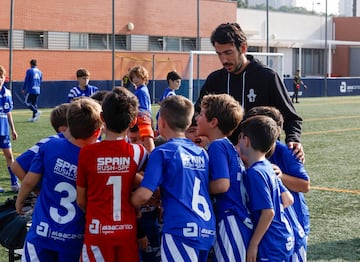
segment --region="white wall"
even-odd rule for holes
[[[315,48],[324,49],[325,37],[325,17],[318,15],[306,15],[269,11],[269,43],[270,47],[277,47],[279,53],[284,53],[284,74],[293,75],[292,49],[301,47],[304,48]],[[248,44],[252,46],[261,46],[265,51],[266,43],[266,10],[256,10],[237,8],[237,21],[248,36]],[[328,40],[332,40],[332,18],[328,16],[327,23],[328,28],[327,32]]]

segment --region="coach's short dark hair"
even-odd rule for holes
[[[225,24],[221,24],[213,31],[210,39],[213,46],[215,45],[215,42],[222,44],[233,43],[238,50],[240,49],[241,43],[246,42],[247,38],[244,32],[238,23],[223,23]]]

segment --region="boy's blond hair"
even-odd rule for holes
[[[204,96],[201,103],[201,107],[206,109],[205,116],[209,122],[215,117],[218,121],[218,127],[224,135],[228,136],[232,134],[232,133],[242,120],[243,116],[243,110],[241,106],[238,101],[237,101],[231,96],[227,94],[213,94]]]
[[[93,135],[95,131],[102,127],[103,123],[100,116],[101,110],[101,106],[97,102],[92,99],[88,97],[83,97],[80,99],[78,99],[71,102],[67,111],[67,121],[70,132],[72,137],[76,139],[85,139],[89,138]]]
[[[161,103],[159,113],[160,111],[160,116],[168,125],[172,130],[177,131],[181,131],[185,132],[186,129],[190,126],[193,114],[194,114],[194,106],[190,100],[180,95],[170,96],[164,99]]]
[[[145,67],[141,66],[136,66],[132,68],[131,69],[128,75],[131,82],[133,82],[133,78],[136,76],[144,80],[147,85],[149,78],[149,73],[147,69]]]
[[[6,75],[6,71],[4,67],[1,65],[0,66],[0,75]]]

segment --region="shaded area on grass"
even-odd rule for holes
[[[360,238],[354,238],[356,239],[351,239],[338,241],[334,241],[315,244],[308,246],[308,254],[311,254],[311,256],[308,256],[308,261],[360,261]]]

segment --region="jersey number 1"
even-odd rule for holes
[[[110,176],[108,179],[106,186],[107,185],[112,185],[113,187],[113,220],[116,221],[121,221],[121,195],[122,181],[122,177],[120,176]]]

